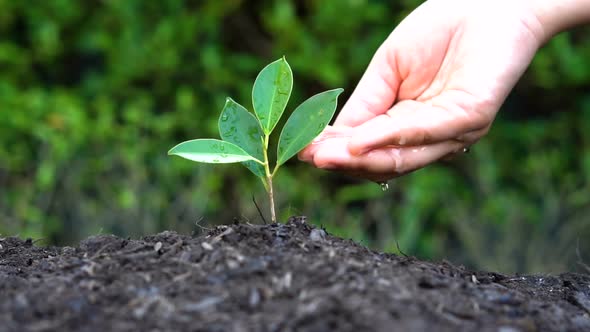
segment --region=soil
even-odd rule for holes
[[[77,247],[39,247],[30,240],[0,237],[0,331],[490,331],[505,332],[528,331],[590,331],[590,275],[568,273],[559,275],[510,275],[473,271],[447,262],[437,263],[372,251],[354,242],[332,236],[306,222],[304,217],[293,217],[287,224],[255,225],[245,223],[219,227],[197,237],[165,232],[135,240],[103,235],[87,238]]]

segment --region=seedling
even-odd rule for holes
[[[312,96],[297,107],[287,121],[280,135],[277,150],[277,159],[272,168],[268,156],[270,136],[285,110],[292,90],[293,78],[291,68],[284,57],[271,63],[261,70],[253,84],[252,97],[254,115],[245,108],[230,98],[227,98],[218,123],[221,139],[196,139],[183,142],[172,148],[167,154],[176,155],[193,161],[207,163],[241,163],[261,180],[268,194],[272,222],[276,222],[273,183],[273,179],[282,165],[301,150],[323,131],[335,113],[338,97],[344,89],[333,89]]]

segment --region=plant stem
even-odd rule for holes
[[[267,175],[267,180],[269,188],[268,194],[269,194],[270,207],[271,215],[271,221],[272,223],[276,223],[276,217],[275,208],[274,197],[272,181],[272,177],[271,175]]]
[[[268,154],[269,135],[265,135],[264,142],[264,165],[266,177],[267,188],[266,188],[269,196],[269,200],[271,216],[271,222],[276,224],[276,216],[274,198],[273,185],[272,180],[274,173],[270,173],[270,168]]]

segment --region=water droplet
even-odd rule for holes
[[[382,191],[384,191],[384,192],[388,190],[389,188],[389,187],[388,183],[384,181],[385,182],[381,182],[377,183],[381,186]]]
[[[225,114],[223,115],[222,116],[221,120],[223,121],[227,121],[228,120],[228,116]]]

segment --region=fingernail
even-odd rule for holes
[[[327,163],[323,164],[316,164],[315,166],[320,169],[328,170],[332,170],[336,168],[336,166],[334,164],[330,163]]]
[[[370,151],[370,149],[363,147],[356,146],[353,144],[349,144],[348,147],[349,153],[354,156],[358,156],[366,153]]]
[[[300,161],[304,162],[308,162],[312,161],[312,159],[310,155],[305,153],[299,153],[297,156]]]

